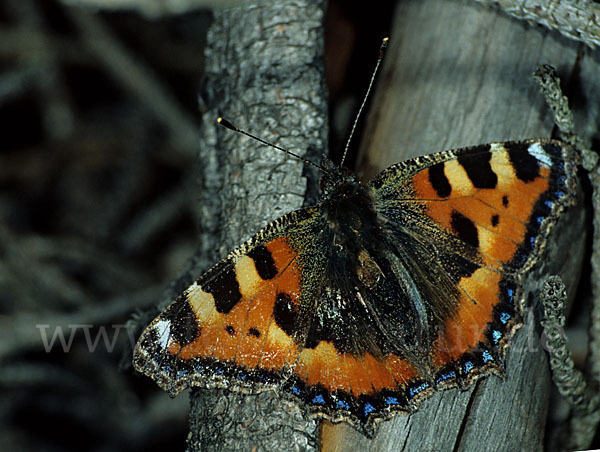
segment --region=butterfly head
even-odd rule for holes
[[[342,168],[337,165],[328,159],[323,159],[320,166],[323,168],[320,184],[321,191],[324,197],[332,198],[331,197],[345,198],[351,196],[364,186],[357,178],[353,172],[346,168]]]
[[[377,217],[374,207],[373,191],[365,184],[358,180],[356,176],[349,170],[338,166],[327,159],[321,163],[324,170],[321,181],[322,199],[322,206],[329,225],[336,233],[341,242],[347,243],[357,240],[356,234],[359,229],[373,230],[378,223]]]

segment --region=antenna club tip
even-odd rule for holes
[[[383,57],[384,52],[388,45],[389,41],[389,37],[384,37],[381,43],[380,47],[379,56],[378,60],[380,61],[384,58]]]
[[[237,129],[234,125],[224,118],[222,117],[218,117],[216,121],[219,124],[231,130],[232,130],[236,131]]]
[[[382,41],[380,47],[380,58],[382,58],[382,55],[384,51],[387,47],[389,42],[389,37],[385,37]]]

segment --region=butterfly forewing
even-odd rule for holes
[[[256,382],[268,384],[278,379],[276,373],[294,365],[299,349],[294,337],[301,291],[301,273],[296,249],[291,244],[290,235],[301,237],[314,232],[317,210],[305,209],[287,215],[275,221],[203,275],[181,295],[145,330],[136,348],[134,362],[137,368],[158,381],[163,388],[175,394],[191,384],[202,386],[253,386]]]

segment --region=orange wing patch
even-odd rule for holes
[[[349,353],[340,353],[330,342],[322,341],[315,349],[302,349],[294,373],[310,386],[320,385],[326,388],[331,392],[342,391],[358,396],[364,394],[373,394],[385,388],[397,389],[410,378],[416,374],[409,363],[390,354],[383,359],[377,358],[367,352],[361,356],[354,356]]]
[[[493,317],[493,309],[501,300],[498,287],[502,276],[498,273],[485,268],[479,268],[470,277],[461,279],[460,286],[462,293],[457,313],[446,320],[444,327],[435,344],[434,361],[438,366],[457,359],[466,352],[475,348],[477,344],[486,340],[487,325]]]
[[[519,174],[511,157],[509,145],[493,144],[487,146],[476,154],[439,163],[421,171],[412,178],[418,202],[423,202],[426,214],[437,224],[449,232],[469,243],[462,234],[460,222],[455,220],[459,216],[472,224],[476,231],[477,240],[474,244],[487,259],[486,264],[497,267],[510,261],[514,256],[518,247],[525,239],[528,223],[538,200],[549,190],[551,170],[545,163],[530,155],[530,161],[536,161],[536,169],[524,175]],[[528,154],[525,150],[519,149],[520,154]]]
[[[259,253],[242,255],[232,260],[233,271],[229,273],[236,278],[237,286],[230,280],[224,282],[229,284],[229,292],[209,293],[196,284],[187,290],[187,299],[195,314],[201,333],[195,341],[180,349],[179,356],[184,359],[197,358],[213,358],[226,363],[230,363],[250,369],[260,366],[266,369],[278,370],[287,365],[292,365],[299,351],[292,338],[283,331],[273,320],[273,314],[278,297],[281,293],[289,294],[292,303],[296,303],[299,292],[300,271],[295,260],[296,255],[284,239],[280,238],[264,244]],[[227,312],[219,312],[217,296],[239,299]]]

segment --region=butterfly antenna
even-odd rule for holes
[[[352,140],[358,121],[364,108],[368,98],[374,82],[377,73],[384,56],[384,52],[388,44],[389,38],[385,37],[382,41],[380,48],[379,55],[373,72],[368,87],[367,91],[364,97],[361,105],[356,116],[348,139],[346,143],[343,155],[340,164],[340,168],[344,162],[347,155],[351,140]]]
[[[221,117],[217,118],[217,123],[231,130],[239,133],[249,137],[267,146],[274,148],[283,152],[302,161],[307,164],[311,165],[315,167],[327,175],[331,176],[331,173],[322,166],[311,161],[288,150],[266,141],[241,129],[240,129],[224,118]]]

